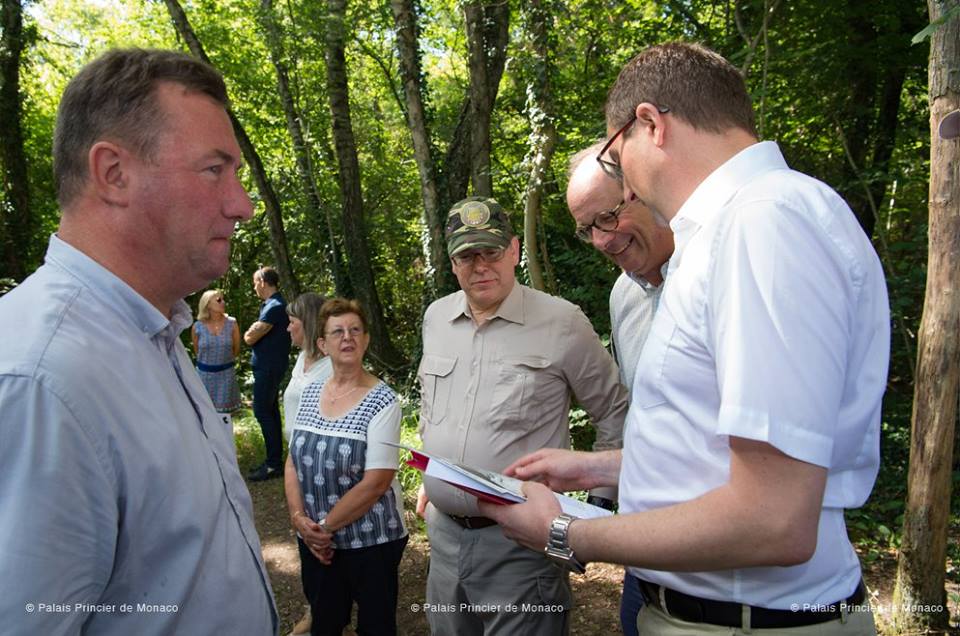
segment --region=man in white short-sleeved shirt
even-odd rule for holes
[[[871,491],[879,467],[879,421],[889,357],[889,311],[882,269],[873,248],[843,200],[825,184],[789,169],[775,144],[757,141],[749,97],[738,71],[720,56],[698,45],[674,43],[648,48],[625,67],[607,100],[608,145],[598,158],[611,174],[623,177],[625,198],[637,198],[670,222],[676,243],[660,304],[638,365],[622,455],[537,452],[519,460],[507,471],[563,489],[620,481],[621,516],[600,520],[565,520],[541,484],[527,484],[528,502],[514,507],[482,507],[512,537],[531,547],[547,546],[558,561],[601,560],[627,564],[647,602],[637,621],[641,634],[764,633],[875,634],[856,555],[846,535],[842,510],[862,505]]]

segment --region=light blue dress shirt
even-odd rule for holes
[[[225,429],[177,336],[192,323],[188,305],[179,300],[170,320],[115,275],[53,235],[43,267],[0,300],[0,441],[0,620],[4,634],[277,634],[277,614],[253,519],[251,499],[239,472],[231,432]]]

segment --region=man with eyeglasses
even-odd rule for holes
[[[577,224],[576,237],[602,252],[622,270],[610,294],[611,335],[622,381],[627,390],[632,389],[635,366],[652,319],[663,280],[663,269],[674,249],[673,236],[668,226],[658,222],[653,213],[639,202],[625,202],[622,195],[622,182],[607,175],[595,159],[605,142],[599,142],[575,154],[569,164],[566,197],[568,208]]]
[[[674,249],[672,232],[665,224],[658,223],[651,211],[637,201],[626,203],[623,199],[622,182],[607,175],[595,159],[606,143],[601,141],[575,154],[569,163],[566,197],[568,208],[577,224],[576,237],[592,245],[613,261],[622,271],[610,292],[611,339],[622,383],[630,391],[633,386],[634,373],[656,309],[663,283],[663,271]],[[636,586],[629,584],[629,575],[625,574],[620,610],[622,631],[628,636],[637,636],[636,619],[642,603],[642,596]]]
[[[659,306],[639,363],[621,453],[541,453],[521,458],[508,472],[524,479],[539,479],[557,490],[619,482],[621,515],[603,520],[566,520],[544,484],[526,483],[527,503],[500,507],[481,505],[481,513],[496,518],[508,535],[535,549],[547,545],[570,564],[596,560],[626,564],[645,600],[637,625],[643,634],[874,634],[875,629],[858,558],[847,536],[843,509],[862,505],[871,491],[879,466],[879,424],[889,358],[889,312],[883,272],[876,254],[846,203],[824,183],[790,170],[775,143],[758,141],[749,95],[739,72],[722,57],[698,45],[673,43],[647,48],[622,70],[605,106],[610,140],[602,159],[614,175],[623,175],[625,199],[637,198],[670,222],[676,243]]]
[[[471,197],[456,204],[449,213],[446,231],[447,249],[461,290],[436,301],[426,311],[423,323],[423,355],[418,373],[421,390],[420,434],[426,451],[498,473],[526,453],[543,448],[570,448],[568,411],[573,396],[592,418],[597,430],[596,450],[619,448],[627,396],[618,379],[616,366],[583,313],[573,304],[517,283],[514,271],[519,262],[520,248],[504,209],[492,198]],[[569,630],[570,591],[567,573],[540,553],[530,551],[505,538],[490,518],[479,515],[475,497],[426,476],[418,501],[418,513],[425,516],[431,548],[425,611],[434,634],[563,634]],[[612,507],[613,488],[606,489],[602,502]]]

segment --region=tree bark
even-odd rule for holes
[[[428,303],[437,298],[441,290],[448,286],[449,270],[444,242],[445,211],[441,206],[426,109],[418,40],[418,30],[414,0],[391,0],[391,7],[397,31],[397,43],[405,103],[405,114],[411,133],[415,160],[417,164],[424,209],[423,219],[424,229],[421,243],[427,267],[427,289],[424,293]]]
[[[947,630],[949,618],[945,587],[945,559],[951,488],[951,464],[960,385],[960,291],[957,287],[960,273],[960,139],[939,139],[937,128],[942,117],[960,106],[960,14],[935,30],[931,41],[929,69],[929,92],[931,135],[928,266],[925,299],[918,339],[918,359],[914,398],[907,498],[896,582],[893,598],[895,626],[902,631],[936,630],[938,634]],[[960,0],[927,0],[931,23],[959,5]],[[918,605],[940,607],[934,612],[905,611],[905,607]]]
[[[2,29],[0,36],[0,120],[3,124],[3,133],[0,137],[0,166],[2,170],[2,197],[0,201],[0,217],[3,229],[3,273],[0,277],[10,277],[19,282],[25,278],[28,268],[33,222],[30,206],[29,186],[23,140],[22,119],[22,96],[20,90],[20,62],[25,43],[24,38],[21,0],[3,0],[0,10],[0,25]]]
[[[232,109],[227,110],[243,155],[250,168],[267,213],[271,247],[275,263],[283,287],[289,298],[294,298],[300,294],[300,288],[291,266],[282,217],[282,209],[277,196],[267,175],[262,160]],[[212,65],[190,24],[185,13],[177,0],[163,0],[166,6],[176,29],[194,56]]]
[[[397,370],[407,364],[403,356],[390,340],[371,265],[364,221],[360,170],[352,127],[345,56],[345,30],[346,0],[327,0],[327,6],[329,11],[326,34],[327,87],[332,119],[334,142],[338,166],[338,179],[343,200],[342,215],[349,272],[358,299],[368,314],[371,340],[369,353],[382,368]]]
[[[490,157],[491,148],[490,127],[492,112],[506,60],[510,7],[506,0],[474,0],[464,4],[468,51],[468,63],[470,74],[470,112],[471,132],[470,137],[471,179],[475,195],[493,197]]]
[[[312,160],[312,151],[303,133],[301,122],[302,116],[296,105],[290,88],[289,75],[283,52],[282,36],[276,22],[272,0],[261,0],[261,23],[266,34],[270,57],[276,72],[280,100],[284,111],[288,131],[292,140],[298,175],[314,219],[318,222],[319,244],[325,246],[326,260],[331,273],[337,296],[346,296],[348,289],[340,249],[330,206],[323,205],[315,179]],[[325,237],[321,230],[321,225],[326,231]]]
[[[849,55],[845,75],[851,85],[845,106],[836,116],[837,122],[842,122],[852,165],[844,164],[844,182],[851,185],[842,192],[866,234],[872,238],[876,224],[878,202],[882,201],[889,182],[890,162],[895,144],[901,95],[908,67],[911,63],[909,52],[909,36],[923,28],[923,14],[915,3],[899,3],[897,19],[899,40],[891,40],[891,32],[867,19],[876,8],[871,0],[845,4],[847,31],[854,55]],[[890,41],[900,41],[900,51],[886,51],[881,55],[867,53],[891,47]],[[866,178],[867,189],[861,186]]]
[[[549,172],[557,137],[551,96],[550,25],[552,14],[549,0],[528,0],[524,7],[525,18],[531,39],[531,67],[532,76],[527,89],[528,98],[527,113],[531,128],[528,162],[530,169],[526,191],[524,214],[524,247],[526,254],[526,263],[531,286],[544,292],[548,286],[544,277],[539,250],[538,229],[545,180]]]

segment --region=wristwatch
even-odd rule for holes
[[[317,523],[322,531],[331,534],[333,534],[333,530],[328,527],[325,523],[327,517],[323,517],[325,518],[320,519]]]
[[[547,557],[579,574],[583,574],[586,566],[577,559],[569,545],[568,532],[570,524],[578,518],[565,513],[559,515],[551,522],[548,542],[544,550]]]

